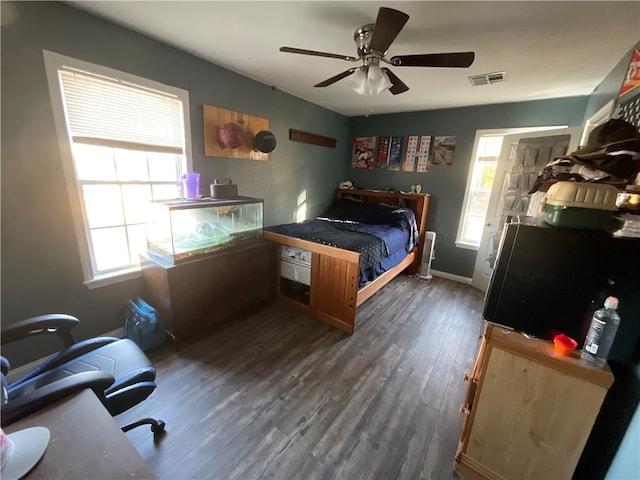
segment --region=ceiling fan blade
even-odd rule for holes
[[[340,59],[348,61],[354,61],[358,59],[356,57],[316,51],[283,46],[284,47],[280,47],[279,51],[287,53],[292,53],[305,55],[318,56],[323,57]]]
[[[385,54],[391,44],[395,39],[406,23],[410,16],[398,10],[384,7],[380,7],[376,21],[370,44],[370,49],[381,53]]]
[[[388,90],[394,95],[400,94],[405,92],[409,90],[409,87],[396,76],[392,71],[387,68],[382,68],[382,71],[386,73],[390,80],[392,85]]]
[[[350,69],[345,71],[321,82],[313,86],[316,87],[325,87],[330,85],[350,75],[355,72],[358,68],[352,68]]]
[[[395,66],[437,67],[462,68],[467,68],[473,63],[475,56],[475,52],[461,52],[457,53],[424,54],[414,55],[409,55],[395,56],[390,59],[391,64]]]

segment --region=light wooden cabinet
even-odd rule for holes
[[[468,479],[570,479],[576,466],[608,389],[613,382],[613,376],[608,368],[596,369],[581,363],[578,351],[567,357],[556,355],[551,342],[528,338],[516,332],[509,331],[488,323],[471,373],[464,376],[468,384],[464,403],[460,411],[464,414],[462,433],[454,465],[455,470]]]

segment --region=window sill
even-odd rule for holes
[[[119,271],[114,273],[97,276],[90,280],[85,281],[84,284],[90,289],[98,288],[141,277],[141,273],[139,268],[131,268],[131,269]]]
[[[459,241],[455,241],[455,243],[456,247],[464,249],[479,251],[479,245],[466,242]]]

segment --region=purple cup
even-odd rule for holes
[[[183,185],[183,193],[185,198],[192,199],[196,199],[200,198],[200,190],[199,186],[200,174],[193,172],[188,172],[182,175]]]

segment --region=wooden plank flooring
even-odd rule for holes
[[[464,394],[463,373],[471,368],[481,334],[482,293],[469,286],[439,278],[426,283],[402,274],[357,309],[356,332],[352,337],[277,304],[225,323],[191,341],[171,345],[149,353],[158,370],[157,389],[146,401],[116,418],[120,425],[149,415],[167,422],[167,434],[156,445],[148,428],[140,427],[126,434],[161,479],[211,478],[216,479],[454,479],[451,471],[462,422],[459,410]]]

